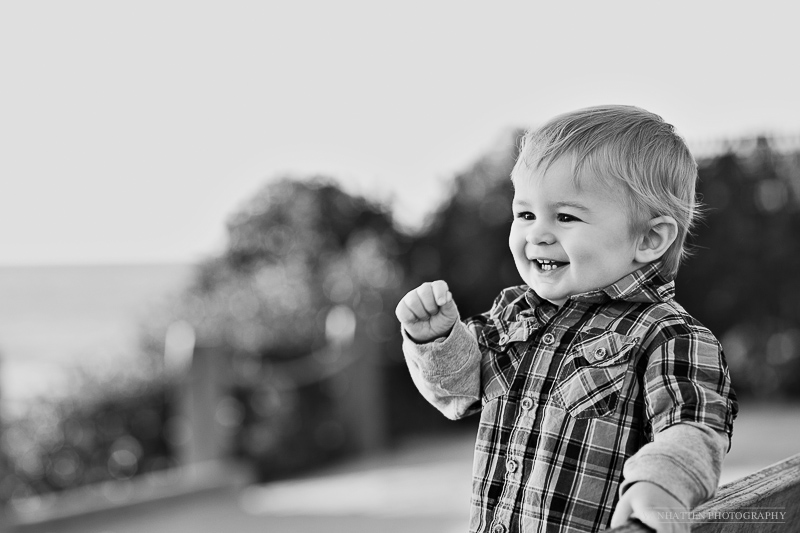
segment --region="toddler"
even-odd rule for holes
[[[696,506],[714,495],[738,407],[721,347],[715,336],[674,301],[674,280],[684,254],[684,242],[698,210],[695,201],[696,163],[682,139],[658,116],[635,107],[605,105],[564,114],[525,136],[511,177],[514,189],[509,245],[524,285],[503,289],[488,312],[463,321],[445,281],[425,283],[405,296],[395,310],[403,329],[404,351],[412,379],[424,397],[447,417],[456,419],[478,412],[482,413],[475,447],[470,531],[474,533],[593,532],[637,519],[659,531],[689,531],[686,522],[664,520]]]

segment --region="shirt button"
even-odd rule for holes
[[[554,343],[555,339],[555,338],[552,334],[548,333],[543,336],[542,341],[545,345],[550,345]]]
[[[606,357],[606,349],[602,347],[596,349],[593,353],[594,359],[597,361],[599,361]]]
[[[504,525],[500,524],[497,524],[492,527],[492,533],[505,533],[506,529]]]
[[[517,462],[512,459],[508,459],[506,463],[506,467],[508,471],[508,472],[513,473],[517,471],[518,466]]]
[[[532,409],[534,403],[532,399],[529,397],[524,397],[522,401],[521,405],[523,409],[527,411],[531,409]]]
[[[510,337],[506,334],[502,334],[499,339],[500,344],[504,344],[508,342],[509,338]]]

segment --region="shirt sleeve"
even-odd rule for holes
[[[481,354],[475,337],[462,322],[458,321],[446,338],[437,339],[429,343],[419,344],[415,342],[403,331],[403,351],[413,382],[425,399],[451,420],[457,420],[480,410],[480,372]]]
[[[687,422],[673,425],[656,434],[653,442],[647,444],[627,460],[623,468],[623,481],[620,487],[620,495],[636,482],[646,481],[657,485],[677,499],[688,509],[692,509],[712,497],[716,491],[721,471],[721,465],[729,443],[728,436],[725,432],[715,431],[702,424]]]
[[[644,377],[644,392],[645,408],[651,436],[653,437],[666,428],[682,422],[691,422],[701,424],[713,430],[725,433],[729,442],[732,435],[733,422],[738,410],[736,397],[731,385],[729,373],[720,344],[710,332],[701,330],[676,336],[663,342],[650,353]]]

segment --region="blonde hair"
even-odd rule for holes
[[[686,144],[673,127],[657,115],[633,106],[599,106],[582,109],[557,116],[542,127],[528,132],[523,137],[519,155],[512,174],[512,180],[524,167],[537,168],[544,164],[544,171],[557,159],[566,156],[572,159],[575,179],[586,174],[605,181],[607,186],[619,182],[625,191],[624,200],[629,214],[632,234],[642,234],[649,229],[649,220],[659,216],[671,216],[676,220],[678,228],[676,239],[662,257],[662,273],[674,278],[681,262],[686,257],[685,240],[700,212],[695,197],[697,165]]]

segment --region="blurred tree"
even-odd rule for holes
[[[280,475],[345,452],[377,446],[388,431],[381,387],[387,368],[383,355],[399,351],[399,338],[393,314],[404,274],[397,259],[409,247],[409,238],[396,231],[390,213],[381,206],[350,195],[325,180],[298,181],[285,179],[268,184],[228,220],[229,243],[223,254],[200,265],[194,283],[171,314],[150,336],[162,340],[167,326],[180,318],[193,326],[199,345],[215,347],[232,360],[233,390],[228,406],[234,405],[240,425],[236,446],[239,454],[256,459],[263,477]],[[154,343],[155,352],[163,353],[162,344]]]
[[[796,277],[800,269],[800,198],[800,156],[796,153],[782,154],[774,152],[765,138],[758,138],[752,150],[738,154],[732,152],[700,162],[699,193],[707,209],[707,215],[691,241],[696,253],[681,269],[677,282],[679,302],[721,338],[737,390],[741,393],[763,397],[800,396],[800,280]]]

